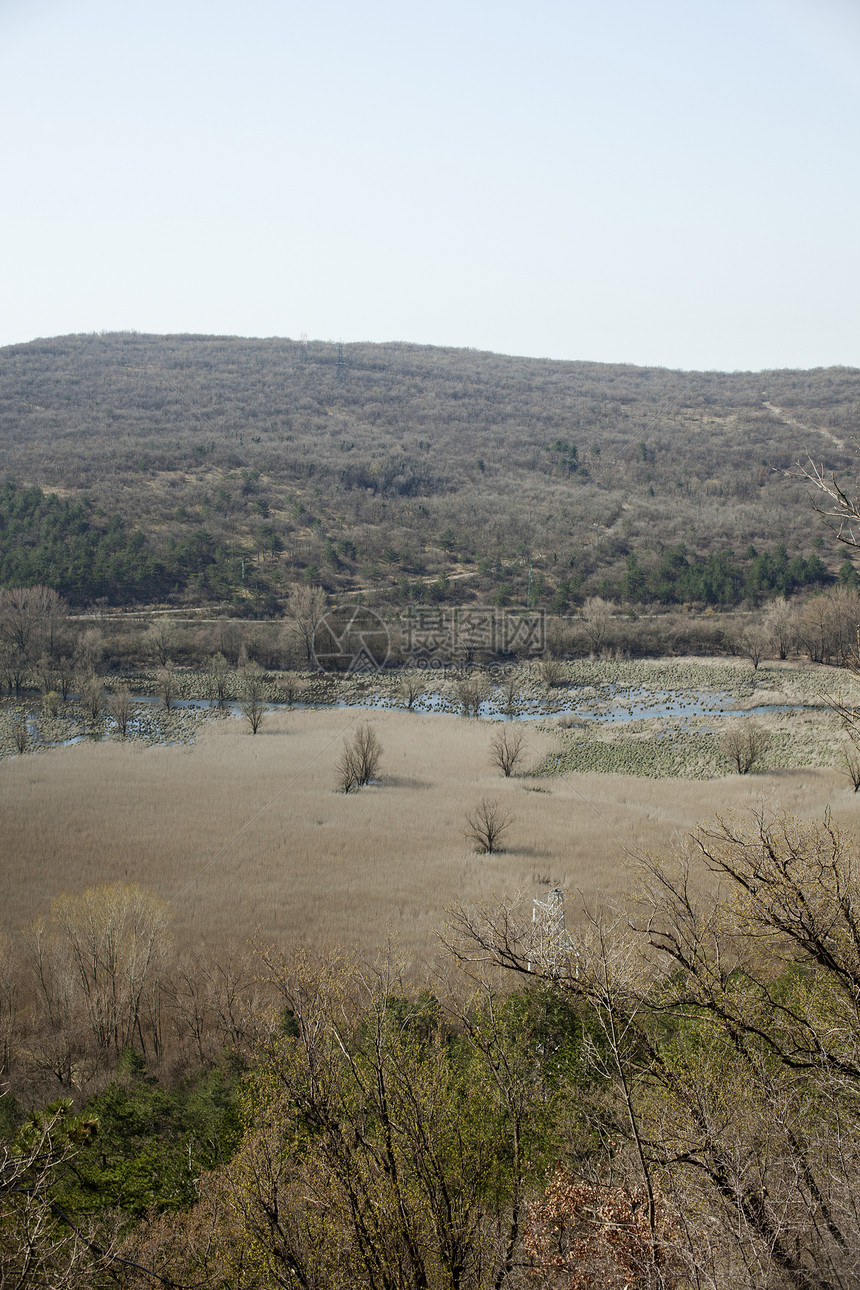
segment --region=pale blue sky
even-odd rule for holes
[[[133,6],[110,0],[0,0],[0,185],[0,345],[67,332],[119,329],[430,343],[559,358],[722,369],[860,364],[860,0],[637,0],[432,3],[249,0],[240,7],[215,0],[152,0]]]

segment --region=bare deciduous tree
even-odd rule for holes
[[[327,605],[325,593],[320,586],[296,587],[290,594],[286,627],[286,642],[289,649],[295,649],[302,666],[309,667],[313,661],[315,635],[319,624],[326,612]]]
[[[841,751],[841,758],[842,764],[851,781],[855,793],[860,791],[860,753],[854,744],[844,747]]]
[[[241,685],[242,696],[240,707],[243,715],[250,727],[252,735],[256,735],[264,720],[267,709],[262,672],[251,664],[246,670],[242,678]]]
[[[857,667],[860,663],[858,652],[858,629],[860,625],[860,598],[852,588],[831,588],[822,594],[811,596],[797,616],[797,637],[813,663],[834,661],[841,666]]]
[[[301,701],[306,687],[293,676],[289,675],[277,684],[277,699],[287,707],[292,708],[295,703]]]
[[[759,665],[766,656],[772,642],[772,634],[765,624],[754,623],[745,627],[734,640],[734,648],[738,654],[749,659],[755,672]]]
[[[348,793],[372,782],[377,777],[383,749],[374,730],[369,724],[363,724],[355,733],[352,739],[347,738],[336,766],[336,786],[339,792]]]
[[[455,693],[463,715],[469,717],[478,717],[481,705],[488,697],[490,689],[487,677],[483,672],[473,670],[465,673],[455,685]]]
[[[143,642],[144,649],[149,658],[160,667],[167,667],[171,662],[176,651],[177,637],[175,624],[167,618],[159,617],[151,622],[144,635]]]
[[[87,628],[79,638],[75,651],[75,663],[77,673],[87,675],[97,672],[104,654],[104,640],[101,632],[96,628]]]
[[[510,777],[514,772],[524,756],[524,737],[520,731],[506,726],[492,738],[490,756],[491,764],[499,768],[506,777]]]
[[[94,673],[84,678],[81,683],[81,702],[87,718],[95,725],[100,719],[104,710],[105,700],[105,692],[100,678]]]
[[[73,687],[75,676],[75,661],[70,655],[64,654],[57,659],[54,671],[54,681],[61,697],[65,703],[69,695]]]
[[[20,652],[25,661],[33,663],[42,655],[52,656],[57,646],[57,637],[68,611],[65,601],[52,589],[39,585],[33,587],[0,589],[0,643],[12,646]]]
[[[132,715],[132,705],[131,694],[126,686],[120,685],[109,695],[107,702],[108,710],[117,727],[118,731],[124,739],[127,735]]]
[[[476,850],[481,854],[491,854],[498,851],[500,841],[514,819],[511,814],[504,811],[497,800],[483,798],[472,811],[467,813],[465,833],[467,838],[475,843]]]
[[[161,699],[164,709],[169,712],[174,708],[178,694],[178,678],[175,671],[169,667],[162,667],[157,674],[157,692]]]
[[[17,752],[22,756],[26,751],[29,744],[29,733],[25,714],[19,714],[14,721],[12,726],[13,740]]]
[[[246,1048],[256,1039],[262,1038],[267,1030],[266,1011],[260,1007],[260,983],[255,969],[256,964],[250,952],[225,949],[219,954],[200,948],[183,957],[169,974],[163,988],[177,1036],[183,1042],[191,1042],[202,1065],[215,1060],[227,1044],[235,1049]]]
[[[807,456],[806,464],[800,468],[806,479],[815,486],[820,496],[814,503],[815,508],[824,518],[828,526],[841,543],[860,550],[860,495],[853,496],[838,483],[835,474],[827,474],[822,467],[817,466],[811,456]]]
[[[611,619],[612,609],[611,603],[598,596],[586,598],[582,611],[582,618],[583,630],[591,652],[597,653],[604,643],[608,634]]]
[[[772,648],[780,660],[785,660],[794,646],[796,635],[796,612],[791,603],[783,596],[775,599],[768,604],[764,617],[763,624],[769,635]]]
[[[738,774],[747,774],[763,756],[770,744],[770,734],[751,719],[745,717],[727,730],[720,742],[722,750],[736,768]]]
[[[426,687],[423,675],[419,671],[409,670],[402,675],[398,685],[398,694],[401,701],[407,710],[411,711],[415,704],[425,691]]]
[[[219,708],[223,707],[229,696],[231,670],[228,661],[222,652],[216,652],[212,657],[209,664],[208,673],[211,694],[215,699]]]
[[[519,700],[520,686],[519,675],[516,670],[505,671],[500,687],[503,699],[503,710],[506,715],[511,716],[516,712]]]
[[[97,1048],[118,1054],[137,1041],[146,1052],[141,1025],[145,993],[153,988],[166,946],[166,906],[158,897],[135,886],[119,884],[90,889],[77,896],[65,895],[53,901],[50,919],[68,959],[83,1010]]]
[[[160,1048],[159,1015],[156,1001],[167,948],[166,906],[153,894],[131,885],[119,884],[88,889],[81,894],[60,896],[52,903],[50,919],[37,919],[23,930],[27,961],[32,988],[32,1014],[28,1045],[28,1060],[65,1087],[83,1083],[132,1045],[145,1055],[156,1055]]]

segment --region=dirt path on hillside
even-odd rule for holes
[[[762,405],[783,424],[810,434],[823,436],[841,450],[845,447],[844,441],[836,436],[825,427],[811,427],[791,417],[784,410],[765,400]]]

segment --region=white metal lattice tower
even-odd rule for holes
[[[545,899],[534,899],[529,970],[537,970],[547,975],[557,976],[566,968],[572,952],[572,942],[566,930],[563,892],[558,887],[550,889]]]

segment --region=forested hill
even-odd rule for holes
[[[375,345],[125,334],[61,337],[0,349],[0,580],[48,582],[74,599],[220,601],[251,612],[275,612],[295,581],[320,583],[332,594],[359,593],[368,601],[524,603],[531,577],[531,602],[567,613],[589,593],[639,601],[725,603],[818,585],[837,574],[845,555],[816,522],[796,465],[808,452],[829,471],[850,473],[860,397],[860,371],[853,369],[720,374],[529,359],[401,344]]]

